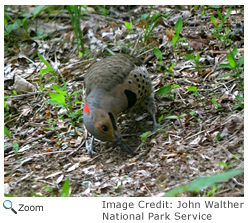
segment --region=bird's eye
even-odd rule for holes
[[[106,125],[102,125],[101,128],[104,132],[107,132],[108,131],[108,127]]]

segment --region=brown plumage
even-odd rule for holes
[[[98,62],[94,63],[87,73],[85,78],[86,94],[86,100],[83,114],[84,124],[89,132],[94,136],[91,145],[85,145],[91,155],[92,151],[92,146],[94,138],[95,137],[103,141],[116,141],[121,148],[130,153],[132,152],[128,146],[123,142],[116,126],[116,120],[119,114],[136,105],[144,106],[152,116],[154,124],[154,129],[156,124],[155,117],[156,108],[154,99],[153,90],[148,72],[139,59],[130,55],[122,54],[116,54],[118,55],[108,57]]]

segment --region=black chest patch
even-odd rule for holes
[[[137,97],[135,93],[129,90],[125,90],[124,92],[127,98],[128,102],[128,108],[130,108],[135,105],[137,101]]]

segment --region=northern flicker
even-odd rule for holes
[[[119,147],[129,153],[133,152],[124,142],[117,128],[116,121],[119,114],[136,105],[139,105],[147,109],[151,115],[153,120],[153,129],[155,129],[156,123],[155,115],[156,107],[154,98],[153,89],[149,75],[149,74],[138,58],[124,54],[116,54],[93,64],[88,71],[85,77],[86,99],[83,111],[83,121],[86,128],[93,136],[90,145],[86,140],[86,148],[91,156],[93,152],[93,147],[94,137],[103,141],[115,141]]]

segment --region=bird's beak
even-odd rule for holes
[[[114,137],[116,138],[116,142],[119,147],[123,150],[130,154],[134,153],[133,152],[130,148],[122,139],[121,135],[114,133]]]

